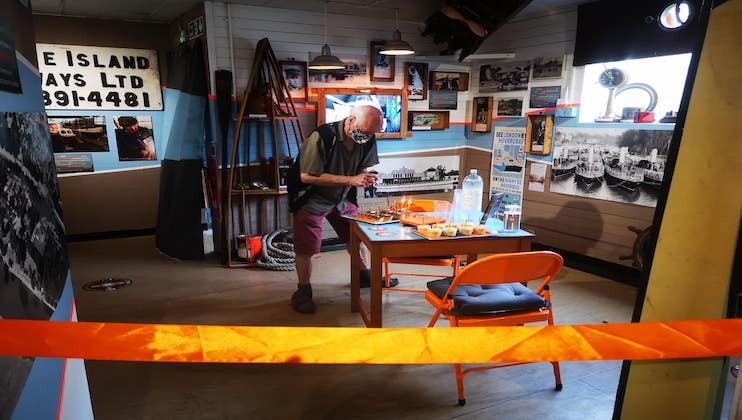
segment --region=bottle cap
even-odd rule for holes
[[[472,174],[477,174],[477,169],[471,169],[470,172]]]

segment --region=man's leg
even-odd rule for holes
[[[321,225],[322,217],[300,209],[294,213],[293,220],[294,243],[298,283],[297,291],[292,295],[292,306],[297,312],[304,313],[313,313],[316,308],[312,299],[311,277],[312,271],[312,257],[319,253],[321,244]]]

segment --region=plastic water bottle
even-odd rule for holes
[[[461,207],[464,213],[471,223],[478,223],[481,213],[481,209],[484,183],[482,179],[477,173],[477,169],[471,169],[469,175],[465,177],[462,183],[462,200]]]

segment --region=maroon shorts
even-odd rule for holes
[[[348,220],[342,217],[338,210],[334,208],[325,216],[313,214],[303,209],[300,209],[293,213],[294,250],[297,255],[311,256],[320,253],[322,238],[322,219],[326,218],[343,242],[347,244],[349,240],[350,232]],[[348,204],[342,215],[356,215],[359,209],[353,204]]]

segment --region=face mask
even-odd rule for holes
[[[362,132],[360,129],[356,128],[356,129],[351,130],[350,135],[351,139],[355,142],[359,144],[363,144],[369,141],[374,137],[370,136]]]

